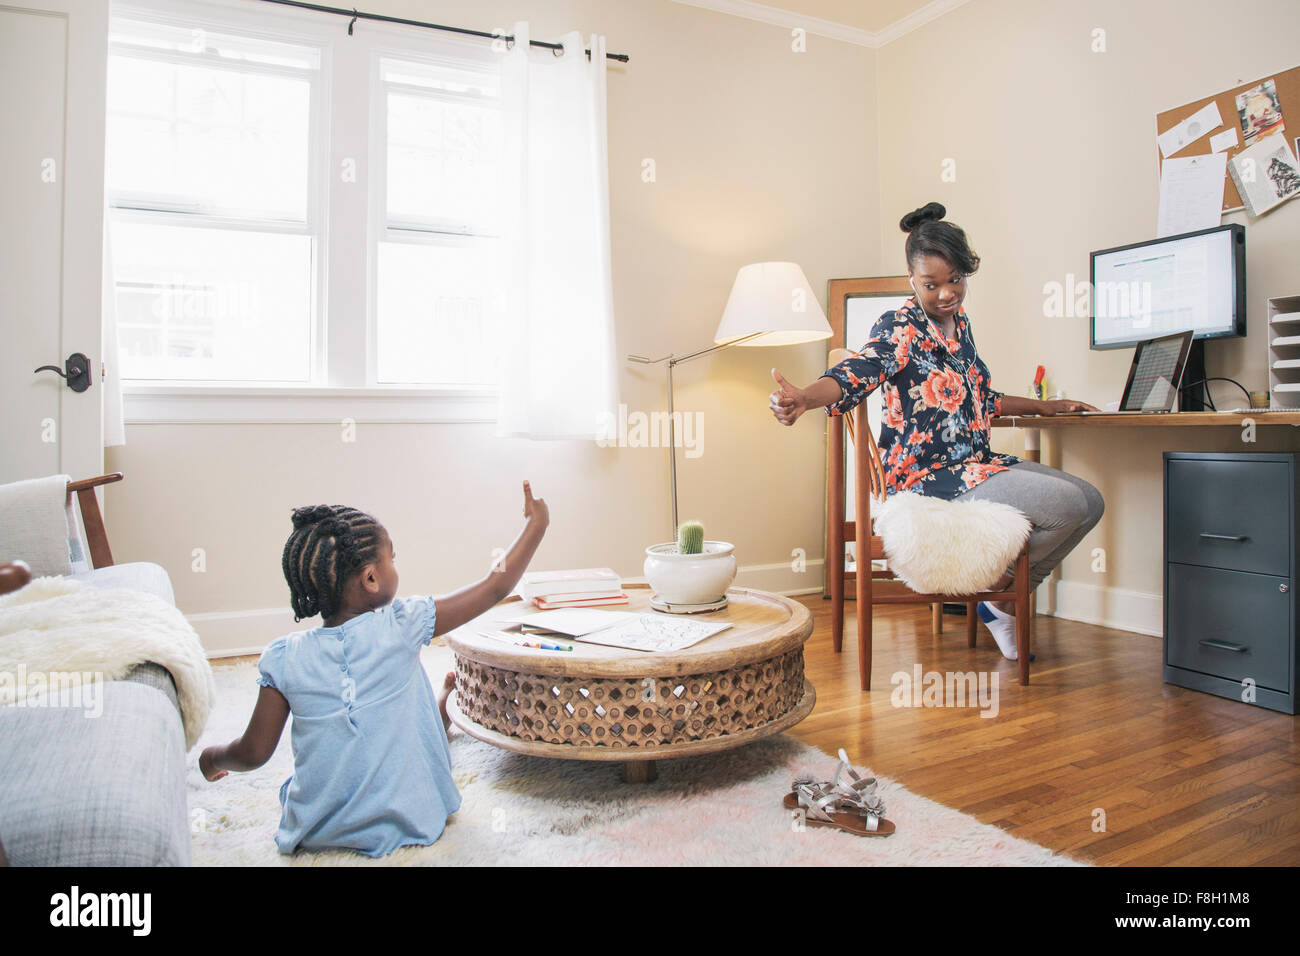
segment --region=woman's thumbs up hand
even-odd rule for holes
[[[769,406],[775,418],[781,423],[788,426],[792,425],[807,408],[804,391],[790,384],[774,367],[770,372],[779,388],[769,396]]]

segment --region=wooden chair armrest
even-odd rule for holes
[[[77,494],[92,567],[97,568],[112,566],[114,562],[96,493],[94,489],[99,486],[123,480],[124,474],[119,472],[76,481],[69,481],[68,486],[68,501],[73,493]]]
[[[92,478],[69,482],[68,487],[69,496],[75,492],[79,492],[102,485],[119,481],[124,478],[124,474],[119,472],[102,475]]]
[[[19,560],[0,565],[0,595],[6,594],[24,587],[32,578],[30,567],[24,562]]]

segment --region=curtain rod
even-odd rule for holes
[[[353,26],[358,19],[417,27],[488,39],[502,39],[514,43],[514,35],[502,35],[402,18],[363,12],[354,9],[346,9],[305,2],[298,0],[262,0],[265,2],[272,3],[349,17],[348,34],[352,34]],[[557,51],[563,51],[563,44],[534,40],[530,40],[530,45]],[[607,53],[606,58],[625,63],[629,62],[629,56],[625,54]],[[588,48],[585,52],[590,57],[591,52]]]

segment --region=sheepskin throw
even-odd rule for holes
[[[167,669],[173,677],[182,714],[187,750],[198,740],[212,706],[215,692],[212,672],[195,631],[178,609],[153,595],[134,590],[91,587],[69,578],[41,577],[14,593],[0,597],[0,674],[100,674],[103,680],[119,680],[139,663],[150,661]],[[21,691],[14,680],[0,681],[0,705],[12,704]]]
[[[988,589],[1012,565],[1030,534],[1031,524],[1024,514],[1009,505],[983,500],[953,501],[902,491],[890,496],[883,504],[873,503],[872,513],[876,533],[881,537],[890,571],[917,593],[965,595]]]

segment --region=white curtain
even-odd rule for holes
[[[530,50],[528,23],[514,24],[515,43],[502,62],[506,171],[503,199],[504,332],[497,436],[537,439],[599,438],[618,405],[610,257],[608,164],[606,134],[605,38],[593,35],[587,43],[574,31],[561,38],[564,54],[556,56],[546,49]]]
[[[105,447],[125,445],[124,415],[121,381],[121,367],[116,317],[115,275],[113,266],[109,210],[106,204],[104,212],[103,269],[101,296],[101,355],[105,368],[105,375],[93,377],[93,385],[102,385],[102,407],[103,439]]]

